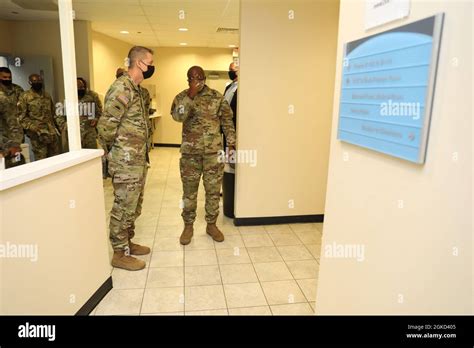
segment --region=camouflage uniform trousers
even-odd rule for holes
[[[109,162],[109,173],[112,177],[112,182],[114,189],[114,201],[110,218],[110,238],[111,244],[114,250],[127,250],[129,247],[129,242],[134,236],[135,222],[141,213],[144,194],[144,190],[148,168],[145,163],[143,166],[117,166]]]
[[[219,214],[220,190],[222,183],[224,167],[224,163],[219,162],[218,154],[206,154],[202,155],[188,154],[182,154],[180,161],[180,170],[183,189],[183,197],[184,207],[182,212],[182,216],[185,224],[190,224],[194,223],[196,216],[198,190],[201,176],[202,175],[206,194],[205,205],[206,214],[205,218],[207,223],[215,223]]]
[[[60,138],[56,135],[52,135],[52,142],[48,144],[40,141],[39,136],[32,132],[27,132],[28,137],[29,137],[31,142],[32,148],[36,161],[58,155],[61,153],[60,148]]]
[[[87,149],[97,149],[97,132],[96,128],[91,126],[89,120],[83,121],[81,119],[80,129],[81,127],[81,144],[82,148]]]

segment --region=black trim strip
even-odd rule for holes
[[[159,147],[168,147],[175,148],[179,148],[182,146],[179,144],[167,144],[159,143],[155,143],[154,146]]]
[[[324,223],[324,214],[319,214],[317,215],[312,215],[290,216],[264,217],[240,218],[234,218],[234,226],[242,226],[265,225],[279,224],[302,223]]]
[[[100,302],[107,294],[113,287],[112,279],[111,275],[100,287],[92,296],[79,310],[75,315],[78,316],[88,316]]]

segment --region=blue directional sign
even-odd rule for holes
[[[338,139],[347,142],[417,163],[425,163],[426,152],[440,43],[444,13],[438,15],[355,41],[347,43],[344,48],[343,70],[341,88],[338,133]]]

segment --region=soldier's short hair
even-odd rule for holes
[[[205,78],[205,73],[204,69],[200,66],[192,66],[192,67],[188,69],[187,73],[187,77],[190,78],[193,71],[197,71],[201,72],[204,76]]]
[[[140,46],[136,46],[132,47],[128,54],[128,67],[131,67],[135,65],[138,60],[141,60],[145,58],[147,53],[154,54],[153,50],[146,47]]]
[[[0,67],[0,73],[7,73],[12,74],[11,70],[7,67]]]
[[[85,79],[81,77],[77,77],[77,80],[81,81],[82,82],[83,82],[85,88],[87,88],[87,83]]]
[[[29,76],[28,80],[31,81],[33,77],[37,77],[42,79],[42,76],[40,74],[34,73],[30,75]]]

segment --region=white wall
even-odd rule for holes
[[[418,165],[336,140],[341,76],[341,63],[337,66],[327,200],[316,312],[324,314],[451,314],[472,313],[473,244],[472,153],[472,32],[473,10],[471,1],[422,1],[412,0],[409,18],[372,30],[370,34],[388,29],[445,11],[445,19],[426,163]],[[343,44],[369,34],[364,31],[364,15],[365,3],[361,1],[341,1],[337,62],[341,62]],[[324,257],[325,247],[333,243],[362,244],[365,248],[365,260],[359,263],[353,259],[340,259]],[[459,248],[459,256],[453,256],[453,248]],[[399,208],[399,200],[403,200],[403,208]],[[343,160],[346,153],[349,161]],[[457,152],[458,160],[453,159]]]

